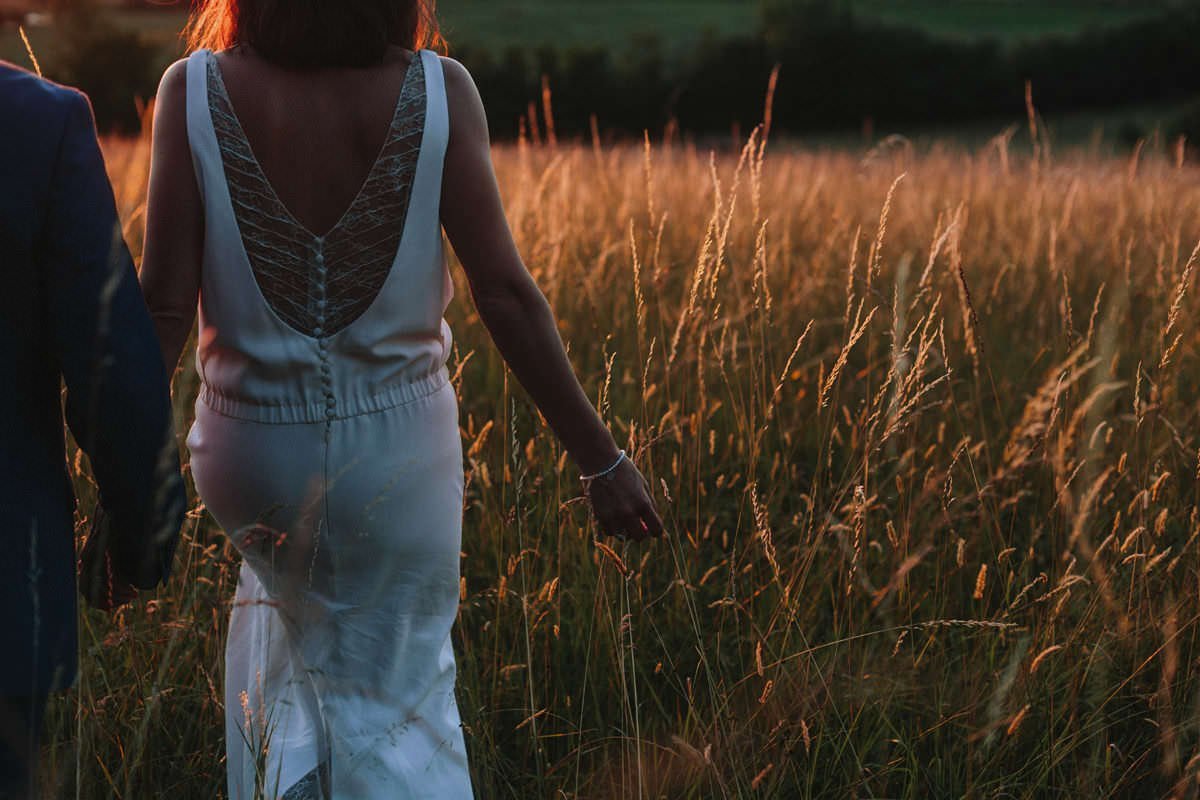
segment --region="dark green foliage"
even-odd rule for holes
[[[1200,101],[1195,101],[1183,109],[1173,122],[1168,132],[1169,136],[1173,139],[1184,136],[1186,147],[1190,157],[1194,157],[1200,144]]]
[[[60,38],[47,71],[52,79],[80,88],[90,97],[101,132],[135,133],[140,127],[139,101],[147,101],[153,97],[161,64],[159,47],[145,41],[138,33],[112,25],[104,16],[84,7],[61,14]]]
[[[1023,118],[1025,82],[1031,81],[1039,111],[1049,113],[1181,100],[1200,91],[1200,18],[1196,3],[1180,4],[1123,25],[1091,28],[1082,32],[1007,43],[998,39],[944,37],[858,11],[850,0],[762,0],[758,35],[708,31],[686,53],[654,34],[635,38],[617,47],[602,45],[495,49],[455,39],[452,54],[466,64],[479,83],[497,139],[515,138],[532,104],[541,119],[543,77],[551,88],[557,133],[568,138],[588,134],[594,114],[602,131],[638,137],[643,130],[659,132],[674,119],[686,133],[725,134],[735,125],[746,131],[762,118],[768,76],[777,63],[781,69],[775,105],[775,126],[780,131],[855,130],[869,121],[875,129],[912,124],[952,124],[999,117]],[[128,29],[105,23],[99,14],[76,10],[67,14],[47,69],[50,77],[82,86],[92,97],[101,129],[129,131],[137,127],[136,97],[149,98],[165,58],[159,47]]]
[[[1008,46],[995,39],[949,39],[856,14],[846,0],[766,0],[761,11],[761,34],[750,38],[707,34],[689,56],[669,61],[657,39],[636,43],[631,54],[581,48],[508,51],[499,59],[471,46],[455,51],[480,83],[496,135],[503,138],[514,136],[530,102],[539,102],[543,74],[553,90],[559,134],[583,134],[595,112],[603,128],[635,135],[675,119],[685,132],[725,133],[736,123],[744,129],[761,119],[768,77],[775,63],[782,67],[774,111],[777,129],[796,131],[855,129],[869,119],[880,125],[950,123],[1000,116],[1025,116],[1025,81],[1031,81],[1039,110],[1052,112],[1176,100],[1200,90],[1200,50],[1190,45],[1200,37],[1200,11],[1187,5],[1119,27],[1095,28],[1071,37],[1054,36]]]

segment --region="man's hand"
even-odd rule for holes
[[[111,612],[133,601],[138,595],[137,589],[121,577],[114,568],[108,545],[111,534],[109,518],[98,505],[94,514],[78,563],[79,589],[87,604],[98,610]]]

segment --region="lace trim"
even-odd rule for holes
[[[323,785],[328,783],[327,772],[324,763],[312,770],[299,781],[286,791],[280,800],[323,800],[328,797]]]
[[[343,216],[325,236],[316,236],[298,221],[279,198],[255,156],[229,98],[216,58],[208,55],[208,99],[226,177],[243,244],[256,281],[266,301],[281,320],[300,333],[318,338],[330,336],[350,325],[364,313],[381,291],[398,253],[406,225],[424,131],[427,106],[423,60],[418,53],[407,70],[388,136],[360,191]]]

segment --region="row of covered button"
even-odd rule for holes
[[[318,240],[316,257],[317,325],[313,333],[317,340],[322,378],[322,386],[326,404],[327,420],[333,420],[336,415],[336,398],[333,391],[331,366],[329,361],[328,342],[324,329],[327,303],[327,269],[325,261],[323,240]]]

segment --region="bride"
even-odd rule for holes
[[[597,415],[572,371],[549,307],[518,254],[501,205],[480,95],[464,67],[425,48],[440,44],[432,0],[208,0],[199,4],[190,28],[193,53],[167,70],[158,93],[142,281],[167,363],[175,368],[199,312],[197,367],[202,383],[188,440],[192,472],[200,497],[243,556],[226,651],[226,730],[230,798],[467,798],[473,795],[455,694],[455,662],[450,633],[457,611],[464,475],[456,396],[446,368],[453,335],[443,317],[453,289],[443,254],[443,228],[462,264],[479,314],[501,353],[580,469],[596,516],[606,534],[640,540],[663,533],[647,483]]]

